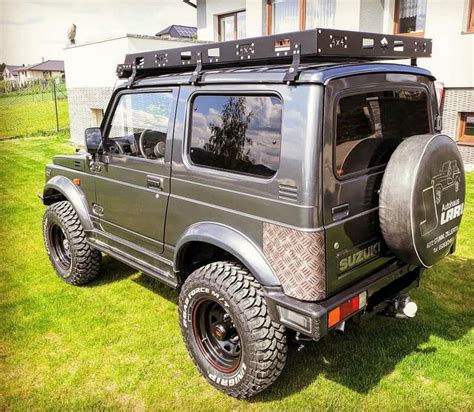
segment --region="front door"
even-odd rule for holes
[[[104,129],[104,160],[96,172],[96,203],[92,210],[98,218],[105,235],[112,239],[114,245],[121,244],[126,252],[134,248],[146,253],[162,254],[163,248],[165,219],[170,189],[170,156],[173,120],[178,89],[156,90],[149,91],[125,91],[116,95],[111,113],[107,116]]]

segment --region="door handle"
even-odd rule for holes
[[[162,191],[164,187],[164,182],[163,178],[155,176],[147,175],[146,180],[147,178],[147,187],[152,189],[156,189],[157,190]]]
[[[331,209],[332,217],[333,217],[333,221],[336,221],[344,218],[348,216],[349,214],[349,205],[348,203],[344,203],[336,206]]]

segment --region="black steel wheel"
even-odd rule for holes
[[[233,262],[214,262],[198,269],[188,277],[181,291],[179,301],[180,323],[183,336],[188,352],[202,374],[211,384],[226,394],[240,399],[251,397],[271,385],[281,373],[285,365],[287,352],[287,338],[284,326],[275,322],[270,318],[261,286],[248,270],[240,264]]]
[[[101,253],[89,245],[86,240],[85,234],[80,221],[72,205],[67,201],[62,201],[49,206],[46,210],[43,219],[43,235],[47,253],[53,267],[58,275],[66,282],[75,285],[81,285],[87,283],[98,275],[101,259]]]
[[[200,350],[210,363],[217,369],[223,372],[233,372],[238,368],[241,358],[241,347],[239,335],[230,314],[226,311],[222,305],[214,300],[203,298],[195,305],[193,312],[193,331]]]
[[[63,230],[59,225],[54,223],[49,226],[49,234],[48,238],[50,242],[50,246],[51,256],[57,266],[61,267],[64,271],[68,271],[71,265],[71,256],[69,243],[68,239]]]

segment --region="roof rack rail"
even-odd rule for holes
[[[370,61],[400,59],[410,59],[412,65],[416,65],[416,59],[420,57],[431,57],[432,40],[427,38],[327,29],[313,29],[309,30],[222,42],[138,53],[127,54],[124,63],[117,66],[117,76],[121,78],[137,77],[192,71],[191,82],[198,82],[202,70],[207,69],[292,63],[285,77],[285,81],[293,81],[298,76],[297,69],[301,62]]]

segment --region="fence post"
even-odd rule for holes
[[[53,79],[52,83],[53,87],[53,95],[55,107],[56,125],[56,131],[59,132],[59,126],[58,111],[57,100],[56,87],[56,83]]]

